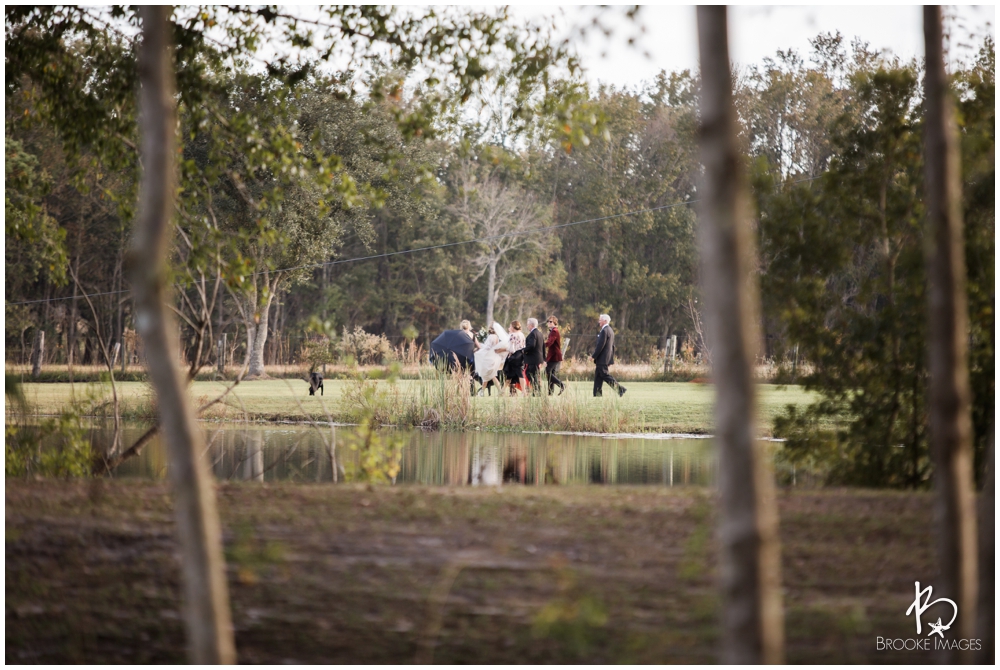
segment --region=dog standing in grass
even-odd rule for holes
[[[324,394],[323,375],[318,372],[311,372],[309,380],[310,387],[309,390],[309,395],[313,397],[318,389],[323,396]]]

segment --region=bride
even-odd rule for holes
[[[509,336],[499,323],[494,322],[489,329],[489,334],[479,349],[474,353],[475,369],[482,381],[483,387],[491,391],[491,386],[497,383],[497,374],[502,368],[508,352],[509,344]]]

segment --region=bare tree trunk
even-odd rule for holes
[[[936,514],[942,575],[941,588],[943,595],[956,601],[960,612],[955,633],[956,638],[974,638],[977,584],[976,517],[972,457],[971,394],[967,361],[968,324],[961,205],[961,182],[956,126],[943,61],[941,8],[937,6],[924,6],[924,27],[926,63],[925,92],[925,169],[930,241],[928,245],[929,301],[930,438],[937,493]],[[959,659],[959,654],[952,652],[947,655],[951,663]]]
[[[753,365],[759,344],[757,295],[750,280],[754,248],[749,224],[748,203],[736,137],[736,123],[732,95],[725,6],[701,6],[697,9],[700,61],[702,79],[700,145],[704,171],[699,222],[706,323],[713,359],[716,396],[715,421],[719,456],[721,575],[723,618],[722,662],[738,664],[783,662],[783,615],[780,590],[780,553],[774,485],[766,453],[755,437],[755,415]]]
[[[199,664],[234,663],[235,653],[219,521],[213,486],[204,458],[204,439],[185,394],[172,337],[173,326],[165,308],[165,266],[174,194],[175,117],[169,19],[171,7],[145,5],[138,10],[142,23],[142,40],[139,52],[140,110],[143,168],[138,217],[128,265],[135,299],[136,323],[143,339],[150,378],[157,393],[162,428],[169,455],[169,470],[174,491],[175,512],[182,555],[186,624],[192,662]]]
[[[488,294],[486,312],[486,326],[487,330],[492,325],[495,305],[496,293],[496,270],[497,260],[492,260],[488,266]]]
[[[69,382],[73,384],[73,369],[75,360],[76,346],[77,342],[76,338],[77,326],[77,298],[78,288],[74,282],[71,306],[69,311],[67,329],[67,361]],[[75,264],[77,272],[79,268],[79,252],[78,250]]]
[[[45,337],[44,331],[40,326],[36,331],[33,349],[31,357],[32,369],[32,377],[37,379],[40,375],[44,357]]]
[[[247,376],[251,378],[258,377],[266,377],[266,373],[264,363],[264,354],[268,333],[268,324],[270,307],[273,297],[272,293],[268,298],[266,303],[260,311],[259,320],[252,332],[254,336],[250,352],[249,367]],[[248,335],[248,345],[251,345]],[[248,334],[251,332],[248,325]]]
[[[251,378],[267,377],[264,365],[264,353],[268,332],[269,311],[280,279],[276,278],[273,287],[269,280],[265,278],[265,287],[269,292],[264,306],[259,304],[261,294],[256,287],[249,294],[233,294],[238,310],[247,330],[247,348],[245,361],[248,368],[246,377]]]
[[[980,664],[995,664],[995,452],[994,431],[992,425],[989,434],[987,449],[985,481],[980,503],[981,511],[979,522],[979,571],[980,577],[979,592],[977,637],[982,640],[981,650],[976,662]]]

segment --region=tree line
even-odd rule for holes
[[[423,344],[464,318],[480,323],[558,314],[573,356],[587,353],[598,313],[611,313],[623,360],[651,360],[677,335],[687,353],[711,363],[713,352],[703,336],[695,232],[699,162],[696,149],[700,82],[690,71],[662,73],[640,89],[590,88],[579,81],[522,83],[497,64],[496,76],[468,102],[458,98],[424,118],[428,96],[407,87],[407,69],[378,59],[364,74],[311,72],[294,81],[247,65],[201,64],[199,96],[180,108],[182,193],[171,256],[180,345],[193,369],[219,356],[218,340],[224,332],[235,364],[247,360],[250,376],[264,374],[264,364],[302,362],[311,340],[358,328],[386,336],[393,345]],[[777,430],[791,439],[788,456],[800,464],[822,463],[838,481],[920,487],[931,474],[927,448],[926,274],[921,136],[924,119],[921,68],[835,34],[819,34],[805,56],[790,50],[736,71],[733,97],[741,155],[749,174],[761,296],[762,354],[823,395],[807,412],[785,414]],[[28,357],[35,333],[44,330],[48,362],[101,363],[99,340],[125,344],[121,356],[137,357],[134,311],[124,276],[137,178],[134,125],[74,137],[41,103],[47,83],[28,68],[8,68],[6,103],[6,310],[8,362]],[[994,162],[994,44],[986,37],[976,59],[957,68],[948,79],[959,108],[976,461],[980,473],[993,404]],[[66,69],[93,89],[68,105],[82,113],[119,87],[103,60],[135,48],[124,37],[102,32],[65,45]],[[840,418],[837,431],[819,429]]]
[[[800,354],[814,369],[801,380],[822,399],[801,416],[790,412],[777,427],[792,436],[784,452],[833,464],[833,477],[873,485],[920,486],[935,464],[944,579],[965,610],[972,611],[976,577],[973,460],[992,436],[994,55],[988,38],[975,62],[946,77],[941,56],[940,9],[925,9],[927,68],[893,60],[829,34],[815,39],[809,65],[790,52],[734,78],[728,66],[725,8],[698,9],[703,81],[684,73],[664,76],[642,91],[620,91],[538,76],[564,56],[503,37],[502,22],[475,14],[468,23],[397,21],[374,7],[330,9],[327,28],[365,43],[389,42],[405,57],[369,75],[368,95],[356,96],[342,78],[316,75],[308,63],[277,60],[260,73],[233,56],[262,35],[255,21],[284,23],[293,46],[309,45],[298,20],[268,8],[227,10],[228,55],[205,40],[217,14],[148,8],[111,13],[142,28],[140,42],[80,8],[7,9],[7,237],[8,313],[38,331],[53,326],[71,361],[91,332],[113,379],[109,343],[132,322],[143,338],[169,452],[185,573],[188,629],[195,661],[234,660],[217,516],[202,453],[205,446],[176,365],[165,295],[183,323],[177,340],[189,353],[188,383],[203,364],[215,333],[237,323],[244,329],[247,369],[261,374],[274,307],[301,301],[301,314],[276,323],[326,333],[348,316],[421,335],[414,295],[425,298],[428,328],[461,314],[556,310],[582,334],[588,311],[609,308],[624,335],[693,334],[704,302],[709,337],[697,346],[719,376],[716,424],[720,446],[724,653],[730,661],[780,661],[783,646],[776,516],[764,450],[753,438],[753,357]],[[445,54],[456,67],[453,103],[405,86],[406,67]],[[462,46],[465,33],[485,46],[514,45],[509,77],[485,68],[479,51]],[[72,309],[61,321],[38,318],[58,300]],[[698,204],[701,243],[694,243],[692,203]],[[845,426],[830,432],[819,423],[830,416]],[[465,106],[475,92],[481,104],[478,117]],[[969,616],[961,623],[964,638],[974,631]],[[352,251],[375,257],[354,265]],[[120,298],[126,281],[133,303]],[[472,87],[484,77],[496,86]]]

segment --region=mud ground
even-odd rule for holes
[[[704,663],[718,660],[718,598],[715,587],[714,502],[710,491],[702,488],[509,486],[497,489],[444,487],[222,483],[218,487],[238,657],[243,663]],[[168,487],[155,481],[26,481],[6,480],[6,663],[180,663],[186,660],[180,609],[180,574]],[[935,579],[930,494],[855,490],[785,491],[779,492],[788,662],[805,663],[923,663],[934,659],[916,652],[876,652],[875,637],[914,637],[913,617],[905,617],[915,582]]]

